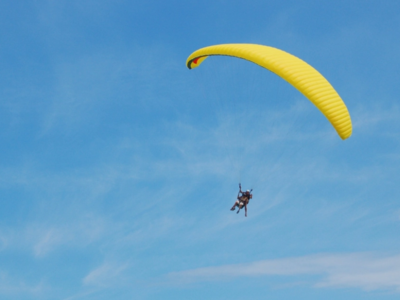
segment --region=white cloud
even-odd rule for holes
[[[381,129],[380,135],[385,134],[392,134],[394,130],[397,135],[398,122],[400,114],[399,107],[395,105],[389,107],[381,105],[376,105],[373,107],[369,107],[368,110],[364,107],[360,107],[354,111],[353,122],[353,127],[358,131],[368,132],[372,131],[374,132],[370,134],[375,134],[379,131],[380,127],[378,126],[386,126],[386,127],[383,133]]]
[[[35,244],[33,248],[35,256],[41,256],[47,253],[48,252],[58,244],[60,244],[64,238],[62,234],[53,229],[49,229],[51,230],[47,230],[37,243]]]
[[[0,228],[0,251],[20,249],[27,250],[36,258],[43,259],[54,251],[61,249],[63,251],[69,247],[81,248],[99,240],[105,235],[109,234],[108,224],[106,220],[97,216],[85,214],[80,216],[76,216],[68,222],[50,222],[42,218],[34,222],[27,222],[26,225],[20,228]]]
[[[0,295],[18,295],[27,294],[32,295],[39,296],[51,289],[44,281],[40,281],[35,284],[28,283],[20,279],[12,277],[8,273],[0,271]]]
[[[119,264],[110,262],[107,262],[99,267],[91,271],[88,275],[84,277],[83,282],[86,285],[101,287],[105,287],[114,286],[119,283],[121,283],[121,277],[122,279],[121,273],[128,267],[127,263],[123,264]]]
[[[342,288],[346,287],[357,288],[369,291],[381,289],[394,290],[400,293],[400,255],[384,256],[367,253],[354,253],[350,254],[324,254],[290,258],[258,261],[250,263],[201,268],[197,269],[175,272],[168,274],[169,279],[177,283],[182,283],[202,281],[215,281],[247,277],[274,276],[315,275],[320,275],[316,282],[312,283],[313,286],[318,288],[327,287],[335,287]]]

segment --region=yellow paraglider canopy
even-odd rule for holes
[[[199,66],[208,56],[219,55],[231,56],[247,60],[257,64],[271,71],[286,80],[296,88],[303,94],[323,113],[333,126],[339,135],[344,140],[351,136],[352,132],[352,125],[350,116],[347,108],[342,99],[327,80],[314,68],[302,60],[284,51],[271,47],[253,44],[223,44],[202,48],[192,53],[188,58],[186,63],[188,68],[192,69]]]

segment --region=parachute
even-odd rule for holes
[[[347,107],[339,95],[328,81],[314,68],[302,60],[284,51],[268,46],[252,44],[223,44],[202,48],[192,53],[188,58],[186,63],[188,68],[192,69],[199,66],[208,56],[222,55],[240,58],[250,61],[263,67],[283,78],[297,89],[319,109],[329,121],[343,140],[351,136],[352,132],[352,125],[350,116]]]

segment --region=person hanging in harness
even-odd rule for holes
[[[244,208],[243,207],[244,205],[245,209],[245,215],[247,218],[247,205],[252,197],[252,193],[251,195],[252,189],[245,192],[244,193],[241,189],[241,185],[239,182],[239,190],[238,194],[237,199],[232,208],[231,207],[231,211],[234,211],[236,207],[239,207],[237,213],[239,213],[240,209]]]

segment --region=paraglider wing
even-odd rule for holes
[[[267,69],[281,77],[287,81],[301,92],[306,97],[322,112],[332,125],[343,140],[351,136],[352,132],[352,126],[350,116],[346,106],[341,98],[328,81],[314,68],[302,60],[284,51],[271,47],[253,44],[223,44],[202,48],[192,53],[188,58],[186,63],[188,68],[192,69],[199,66],[208,56],[219,55],[231,56],[247,60],[257,64]]]

